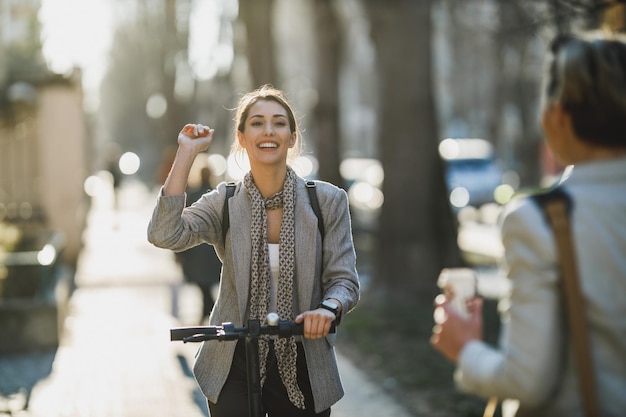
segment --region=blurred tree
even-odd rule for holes
[[[176,83],[185,73],[187,62],[188,16],[188,1],[161,0],[160,7],[154,7],[154,2],[138,1],[136,12],[116,30],[107,73],[101,87],[101,102],[104,125],[108,129],[100,140],[118,142],[124,151],[133,151],[140,155],[142,164],[139,176],[149,184],[158,182],[157,174],[164,150],[168,147],[176,144],[176,137],[183,124],[188,121],[190,104],[189,99],[176,93]]]
[[[160,89],[165,99],[167,110],[162,118],[155,120],[159,124],[160,142],[166,146],[174,144],[179,132],[185,123],[189,123],[190,98],[177,92],[177,83],[186,82],[185,77],[189,77],[188,52],[189,28],[189,18],[190,10],[188,1],[165,0],[165,14],[164,19],[165,23],[162,28],[163,38],[159,52],[162,72],[159,76],[160,82]],[[155,91],[159,92],[159,87],[155,87]]]
[[[536,33],[532,27],[534,16],[531,9],[516,1],[497,0],[498,8],[498,23],[494,30],[491,45],[495,59],[495,67],[492,71],[499,73],[492,81],[491,100],[490,139],[495,141],[502,155],[503,151],[510,154],[505,168],[515,170],[523,181],[523,185],[534,186],[540,182],[542,173],[537,167],[542,140],[538,120],[538,102],[540,82],[540,68],[543,58],[536,51]]]
[[[364,4],[370,20],[371,34],[375,47],[378,68],[379,138],[380,156],[385,174],[383,189],[385,199],[379,223],[377,259],[378,265],[374,279],[379,286],[400,294],[432,296],[437,290],[436,279],[442,267],[461,264],[461,259],[456,240],[456,226],[448,202],[442,162],[438,154],[439,133],[437,128],[433,91],[431,36],[431,1],[395,0],[391,2],[381,2],[377,0],[365,0]]]
[[[339,94],[339,75],[341,62],[342,42],[340,23],[332,0],[314,0],[316,41],[317,81],[318,101],[314,111],[317,154],[319,165],[318,178],[343,187],[343,181],[339,169],[341,156],[340,145],[340,132],[339,123],[340,117]]]
[[[545,49],[548,40],[557,32],[593,28],[601,25],[619,27],[623,17],[623,0],[619,2],[599,0],[447,0],[437,3],[439,34],[445,47],[436,51],[438,67],[437,84],[440,88],[437,94],[439,119],[446,134],[463,136],[482,137],[493,142],[503,168],[518,173],[521,187],[535,187],[545,174],[539,167],[540,156],[544,145],[538,119],[540,81]],[[461,123],[450,123],[451,119]]]
[[[109,67],[101,86],[101,117],[104,128],[100,133],[101,141],[119,143],[123,151],[132,150],[140,154],[142,159],[142,172],[152,171],[152,175],[145,174],[146,182],[154,181],[158,162],[160,158],[160,145],[157,145],[158,130],[146,113],[146,104],[151,94],[146,84],[154,77],[153,72],[161,65],[156,57],[157,39],[145,34],[145,28],[131,21],[119,27],[114,35],[109,62]],[[147,149],[151,144],[153,151]]]
[[[623,5],[616,1],[594,0],[546,0],[542,1],[520,0],[513,1],[503,0],[494,0],[498,13],[497,18],[499,22],[491,36],[495,51],[496,65],[491,71],[498,71],[492,82],[496,88],[492,90],[492,108],[490,119],[492,137],[499,141],[500,151],[507,148],[507,143],[512,144],[512,155],[509,168],[513,168],[520,176],[522,186],[534,186],[540,182],[544,173],[538,167],[541,150],[544,145],[538,119],[540,78],[546,43],[549,38],[556,33],[597,28],[604,25],[615,29],[620,27],[620,19],[624,16]],[[505,122],[511,115],[512,110],[519,121],[514,131],[507,129]],[[537,49],[537,39],[544,41]]]
[[[277,74],[273,27],[272,21],[274,0],[239,0],[239,17],[245,28],[246,40],[246,54],[253,88],[257,88],[263,84],[269,83],[279,87]]]
[[[12,85],[19,82],[23,82],[28,83],[34,86],[39,84],[43,81],[51,78],[51,74],[45,62],[42,52],[42,46],[40,36],[40,25],[35,12],[31,15],[26,17],[27,21],[27,29],[22,37],[14,39],[10,42],[4,41],[0,34],[0,110],[10,105],[12,100],[9,90]]]

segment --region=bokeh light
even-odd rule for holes
[[[493,154],[493,145],[485,139],[475,138],[467,138],[457,139],[447,138],[440,142],[438,149],[441,157],[446,160],[461,159],[482,159],[491,157]]]
[[[470,196],[469,192],[466,188],[462,187],[456,187],[450,192],[450,196],[449,198],[451,205],[457,208],[461,208],[467,206],[470,200]]]
[[[223,176],[226,172],[227,168],[227,162],[223,155],[219,154],[210,154],[207,158],[208,164],[213,174],[214,175],[219,177]]]
[[[312,177],[317,171],[319,165],[316,158],[312,156],[308,155],[303,155],[295,159],[291,165],[295,172],[302,177],[307,178]]]
[[[380,163],[378,160],[371,158],[345,158],[340,164],[340,175],[349,182],[361,179],[364,180],[363,176],[371,167],[375,173],[375,170],[379,167],[382,173],[382,168]]]
[[[157,119],[162,117],[166,113],[167,109],[167,102],[164,96],[161,93],[151,94],[146,103],[146,113],[150,118]]]
[[[460,152],[460,148],[456,140],[450,139],[445,139],[439,144],[439,148],[438,148],[440,156],[444,159],[449,160],[457,158]]]
[[[100,192],[103,185],[102,179],[95,175],[92,175],[85,179],[83,186],[84,191],[88,196],[92,197],[96,196]]]
[[[497,203],[502,204],[506,204],[513,197],[515,193],[515,189],[511,185],[507,184],[503,184],[499,186],[494,190],[494,199]]]
[[[368,210],[379,210],[382,206],[385,199],[381,190],[366,182],[358,182],[353,184],[348,191],[350,202],[356,207]]]
[[[248,158],[244,154],[233,155],[235,154],[230,154],[227,159],[227,176],[232,179],[236,181],[242,179],[246,173],[250,170],[250,166]]]
[[[125,152],[120,158],[119,163],[119,167],[121,172],[126,175],[130,175],[135,174],[138,170],[140,166],[140,159],[138,155],[132,152]]]
[[[57,252],[53,245],[47,244],[37,253],[37,260],[40,265],[46,266],[51,265],[54,261],[56,257]]]
[[[33,214],[34,210],[32,205],[28,202],[21,202],[18,209],[19,217],[22,219],[27,220],[31,218]]]

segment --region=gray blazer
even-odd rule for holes
[[[204,242],[213,244],[223,264],[218,298],[209,319],[212,326],[229,321],[240,327],[246,321],[248,305],[251,255],[251,204],[244,186],[240,181],[229,203],[230,228],[225,242],[222,242],[222,213],[227,187],[224,182],[186,209],[184,196],[159,196],[148,229],[148,240],[157,247],[180,251]],[[317,225],[317,218],[311,207],[304,180],[298,177],[295,208],[296,230],[296,257],[294,291],[294,315],[314,308],[325,298],[334,298],[341,302],[344,314],[353,309],[359,298],[359,286],[347,196],[343,190],[327,182],[317,181],[317,192],[325,227],[325,235],[323,243]],[[334,350],[335,333],[323,338],[303,341],[316,412],[324,411],[344,396]],[[216,402],[230,370],[236,342],[208,341],[202,344],[194,366],[194,375],[205,396],[212,402]]]

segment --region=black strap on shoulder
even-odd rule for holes
[[[318,200],[316,190],[316,182],[309,180],[306,183],[307,190],[309,194],[311,206],[316,215],[318,219],[318,228],[323,241],[325,234],[325,230],[323,218],[321,212],[320,206]]]
[[[306,185],[310,200],[310,204],[318,219],[318,227],[323,241],[325,235],[325,231],[323,219],[316,192],[316,183],[313,181],[307,181]],[[223,242],[225,242],[227,233],[229,229],[229,206],[228,201],[234,194],[236,185],[235,182],[227,182],[226,197],[223,210],[223,219],[222,232]]]
[[[225,243],[227,234],[229,227],[229,199],[234,195],[236,184],[235,182],[228,182],[226,185],[226,197],[223,209],[223,216],[222,232],[223,242]]]
[[[556,187],[542,193],[536,194],[531,196],[534,201],[540,206],[545,215],[545,206],[550,202],[559,200],[563,201],[566,207],[568,216],[571,215],[572,208],[573,204],[570,195],[564,190],[560,187]]]

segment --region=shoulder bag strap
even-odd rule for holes
[[[564,306],[566,312],[569,335],[573,344],[576,361],[584,411],[586,416],[590,417],[599,416],[599,411],[595,380],[595,375],[592,360],[589,335],[587,325],[587,319],[585,315],[584,300],[582,296],[578,271],[576,265],[576,255],[573,244],[569,213],[571,204],[568,195],[558,188],[554,193],[553,198],[547,198],[541,203],[554,233],[561,273],[561,289]]]
[[[595,381],[595,377],[586,318],[584,312],[584,300],[581,293],[580,282],[576,265],[576,254],[574,250],[570,220],[571,202],[569,195],[558,187],[546,193],[533,196],[534,200],[540,205],[553,232],[557,250],[557,256],[561,273],[561,283],[560,288],[569,336],[573,345],[583,405],[584,412],[587,417],[594,417],[599,416],[599,409]],[[488,402],[483,415],[485,417],[494,416],[498,403],[497,397],[491,397]]]

